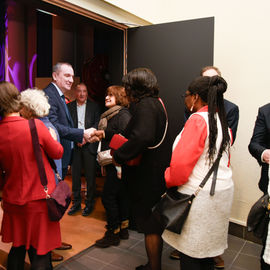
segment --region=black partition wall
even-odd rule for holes
[[[164,101],[168,111],[170,128],[173,138],[179,133],[183,126],[184,104],[184,100],[180,97],[186,90],[189,83],[197,76],[199,76],[200,69],[204,66],[213,64],[214,28],[214,17],[208,18],[161,24],[128,29],[128,56],[127,63],[128,71],[138,67],[147,67],[153,70],[157,77],[160,87],[160,94]]]

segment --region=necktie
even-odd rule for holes
[[[70,122],[71,118],[71,117],[67,106],[65,101],[65,97],[63,94],[61,97],[63,101],[64,105],[65,111]]]

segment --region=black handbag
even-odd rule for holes
[[[46,199],[48,210],[48,216],[51,221],[59,221],[62,217],[66,211],[71,201],[71,191],[67,183],[63,180],[61,178],[57,171],[55,163],[52,159],[48,157],[48,159],[57,177],[59,182],[56,186],[54,190],[51,194],[48,193],[47,184],[47,178],[44,166],[41,150],[39,143],[38,136],[35,123],[33,119],[30,119],[29,122],[30,129],[31,131],[33,148],[37,163],[40,176],[40,181],[44,188],[44,192],[46,193]]]
[[[254,204],[251,208],[247,219],[247,228],[248,232],[253,232],[254,236],[255,236],[261,239],[265,237],[268,230],[268,226],[269,218],[270,211],[269,194],[265,194],[257,201]]]
[[[168,230],[175,233],[180,234],[189,212],[194,198],[198,195],[199,192],[204,186],[212,173],[214,172],[211,189],[210,191],[210,195],[213,196],[215,192],[215,187],[219,163],[221,156],[220,152],[217,158],[206,175],[196,191],[191,195],[178,192],[177,189],[179,187],[173,187],[167,190],[162,196],[160,201],[154,206],[152,214],[159,222],[162,229],[163,230],[167,229]]]

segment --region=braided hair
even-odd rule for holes
[[[208,109],[209,131],[209,143],[208,156],[211,164],[214,160],[214,156],[216,153],[217,125],[216,112],[217,112],[221,123],[222,129],[222,141],[219,153],[221,155],[230,143],[230,138],[228,130],[228,125],[224,105],[224,100],[223,95],[227,88],[227,83],[222,77],[218,76],[209,77],[207,76],[201,76],[197,78],[189,85],[188,90],[191,94],[198,94],[203,101],[208,104]]]

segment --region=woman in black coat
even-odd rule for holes
[[[161,260],[162,244],[161,231],[156,220],[151,216],[152,208],[157,202],[165,190],[164,171],[169,164],[171,153],[171,147],[168,136],[167,128],[168,122],[166,110],[162,102],[158,97],[159,89],[156,78],[152,71],[146,68],[139,68],[133,70],[123,77],[122,81],[126,90],[127,95],[131,102],[131,111],[132,117],[128,125],[123,134],[128,140],[119,149],[115,151],[113,157],[115,162],[122,165],[122,177],[127,181],[128,187],[129,197],[131,201],[132,212],[138,231],[145,233],[145,245],[148,258],[148,263],[137,267],[136,269],[161,270]],[[138,156],[142,155],[139,166],[129,166],[125,165],[126,162]]]
[[[106,213],[107,219],[107,229],[103,238],[97,240],[95,244],[97,247],[104,248],[114,245],[119,245],[121,239],[128,239],[129,235],[128,234],[128,200],[125,182],[121,178],[121,173],[118,171],[122,169],[112,164],[108,164],[102,169],[106,171],[106,177],[103,189],[102,200]],[[101,115],[101,117],[97,130],[94,135],[102,137],[101,146],[101,151],[108,150],[111,139],[114,134],[123,133],[131,117],[129,110],[126,107],[128,103],[124,87],[118,86],[110,86],[107,90],[105,101],[105,106],[109,109]]]

